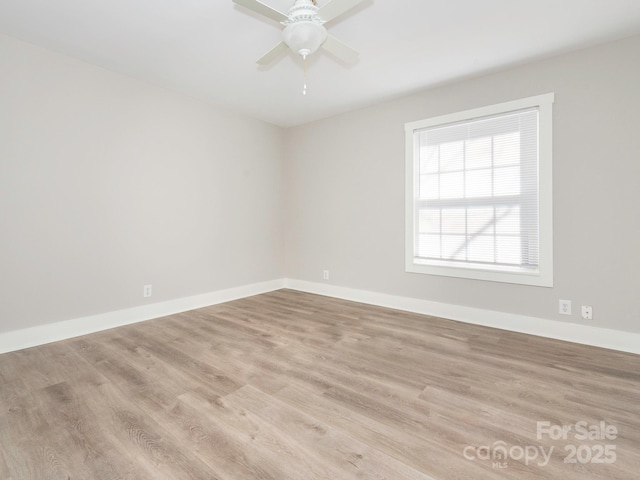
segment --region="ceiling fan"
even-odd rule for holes
[[[278,22],[285,26],[283,33],[283,41],[270,50],[257,61],[258,65],[266,66],[272,63],[289,48],[300,55],[305,59],[321,47],[339,59],[346,62],[354,62],[360,53],[327,33],[324,24],[343,14],[364,0],[330,0],[321,7],[316,7],[316,0],[295,0],[294,4],[286,14],[272,8],[257,0],[232,0],[237,4],[241,5]]]

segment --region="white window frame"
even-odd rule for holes
[[[406,183],[405,187],[406,197],[405,268],[406,272],[435,275],[547,287],[553,287],[553,231],[552,166],[552,107],[554,100],[554,93],[540,95],[413,122],[405,123],[406,145]],[[539,113],[538,120],[538,182],[539,230],[539,264],[537,270],[513,269],[506,269],[464,264],[458,265],[443,265],[436,262],[415,261],[415,230],[417,226],[415,207],[416,192],[418,188],[416,163],[419,159],[416,144],[416,132],[428,128],[526,109],[537,108]]]

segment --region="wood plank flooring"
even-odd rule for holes
[[[534,337],[287,290],[274,292],[0,356],[0,480],[181,479],[272,479],[276,480],[357,479],[419,480],[462,479],[598,479],[605,480],[637,479],[640,468],[640,356]],[[538,433],[538,422],[548,422],[549,429],[571,426],[566,439]],[[602,424],[610,429],[609,438],[576,438],[582,425],[595,435]]]

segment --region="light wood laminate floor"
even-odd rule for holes
[[[0,356],[0,480],[81,479],[272,479],[276,480],[357,479],[489,479],[636,480],[640,471],[640,356],[539,338],[287,290],[266,294]],[[606,433],[609,438],[578,439],[585,428],[593,434]],[[565,438],[550,438],[563,426],[570,427]]]

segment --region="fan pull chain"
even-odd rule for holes
[[[304,76],[303,90],[302,94],[305,95],[307,94],[307,79],[306,66],[307,62],[306,60],[307,56],[305,54],[303,57],[303,78]]]

